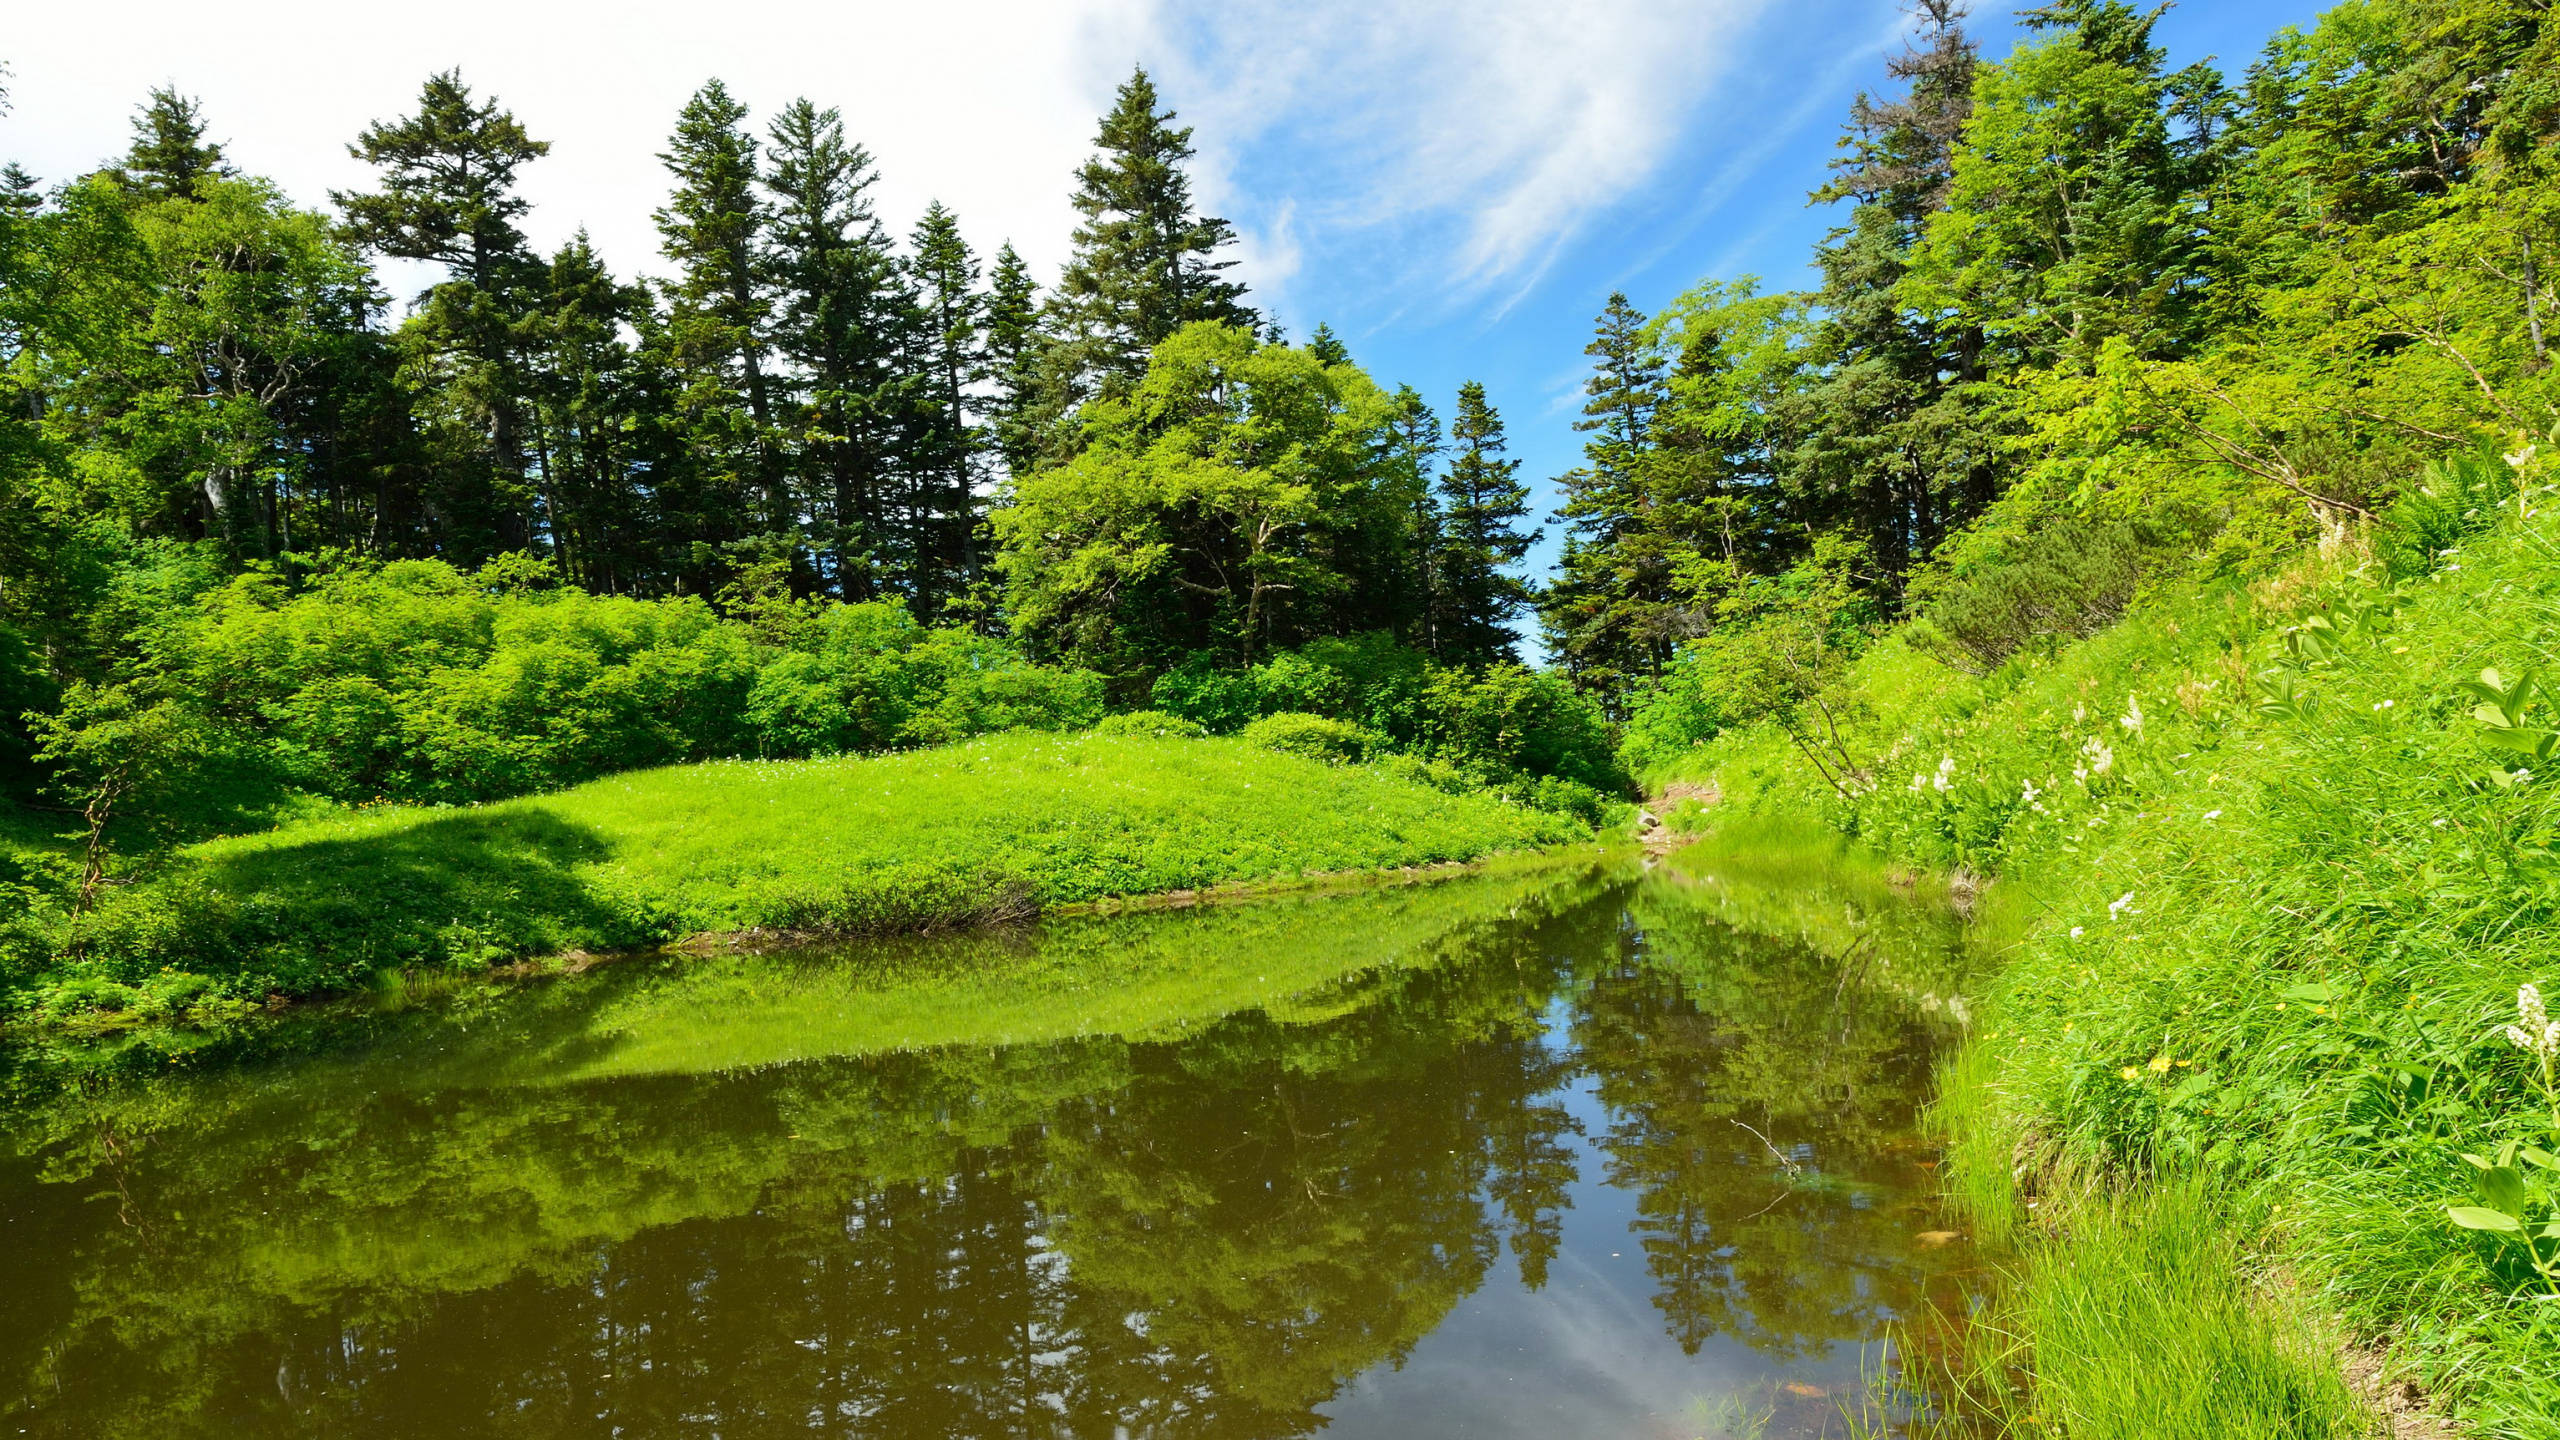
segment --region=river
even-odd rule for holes
[[[1650,869],[1626,858],[1521,864],[1455,879],[796,952],[636,958],[541,980],[454,983],[301,1012],[236,1035],[19,1040],[1,1052],[0,1433],[38,1436],[1335,1437],[1652,1437],[1705,1440],[1851,1435],[1898,1319],[1959,1302],[1975,1257],[1935,1202],[1934,1149],[1916,1130],[1935,1056],[1958,1034],[1971,958],[1956,918],[1867,874],[1688,855]]]

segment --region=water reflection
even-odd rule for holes
[[[0,1307],[0,1414],[26,1435],[1283,1436],[1310,1434],[1834,1434],[1858,1355],[1951,1261],[1912,1239],[1931,1226],[1911,1120],[1939,1022],[1911,991],[1952,985],[1960,937],[1922,906],[1713,872],[1551,868],[1421,887],[796,957],[627,963],[555,982],[303,1022],[181,1055],[12,1052],[0,1194],[14,1281]]]

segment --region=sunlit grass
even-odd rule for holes
[[[296,994],[348,988],[381,971],[419,965],[472,967],[526,955],[628,948],[713,931],[902,931],[1022,916],[1076,902],[1393,867],[1426,866],[1590,838],[1572,821],[1480,796],[1453,796],[1364,767],[1326,765],[1229,741],[1015,733],[939,749],[868,758],[786,763],[726,762],[617,775],[563,792],[467,808],[389,807],[196,845],[154,882],[123,893],[87,930],[93,962],[141,977],[167,967],[211,976],[232,990]]]

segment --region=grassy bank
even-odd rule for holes
[[[2002,1319],[1985,1329],[2037,1383],[2013,1397],[1979,1385],[1970,1398],[2013,1433],[2130,1436],[2348,1433],[2305,1314],[2333,1323],[2482,1436],[2560,1436],[2559,1294],[2550,1273],[2556,1172],[2541,1160],[2560,1138],[2545,1051],[2519,1044],[2519,986],[2560,989],[2560,809],[2545,778],[2559,706],[2519,678],[2552,667],[2560,596],[2560,522],[2509,504],[2503,519],[2399,579],[2352,543],[2251,586],[2191,586],[2162,595],[2110,630],[1970,678],[1891,638],[1861,662],[1859,748],[1873,786],[1837,792],[1770,731],[1727,733],[1654,778],[1715,779],[1733,813],[1811,817],[1905,859],[2000,876],[2023,918],[1946,1092],[1958,1189],[1987,1231],[2016,1230],[2022,1261]],[[2121,1274],[2116,1294],[2186,1295],[2205,1271],[2221,1292],[2095,1326],[2071,1296],[2091,1273]],[[2252,1400],[2195,1416],[2090,1397],[2179,1393],[2207,1383]],[[2210,1256],[2187,1242],[2202,1225],[2226,1237]]]
[[[1330,765],[1226,740],[1008,734],[950,747],[873,758],[785,763],[726,762],[624,774],[553,794],[465,808],[383,807],[195,845],[66,930],[16,977],[21,1003],[55,1018],[111,1014],[215,1016],[273,994],[308,995],[361,986],[383,971],[422,966],[475,967],[528,955],[631,948],[708,932],[767,930],[854,932],[925,928],[1024,915],[1074,902],[1325,872],[1438,863],[1588,838],[1575,822],[1477,796],[1453,796],[1367,767]]]

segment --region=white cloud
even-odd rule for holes
[[[1265,196],[1291,200],[1317,248],[1383,232],[1398,259],[1381,279],[1399,288],[1426,273],[1455,297],[1524,285],[1601,210],[1650,178],[1728,67],[1767,0],[1581,0],[1409,0],[1389,7],[1356,0],[1242,0],[1220,7],[1213,25],[1170,3],[1154,12],[1167,88],[1222,161],[1206,179],[1250,172]],[[1250,216],[1256,196],[1210,194]]]
[[[715,74],[763,117],[799,94],[844,110],[849,130],[880,159],[883,218],[901,229],[934,197],[952,205],[982,250],[1008,237],[1045,271],[1065,257],[1072,171],[1088,152],[1096,116],[1132,63],[1147,62],[1197,137],[1201,194],[1245,227],[1242,273],[1284,310],[1291,276],[1309,260],[1377,272],[1361,289],[1403,303],[1517,291],[1598,212],[1652,175],[1769,0],[1405,0],[1241,0],[1213,7],[1162,0],[943,0],[933,5],[746,0],[711,8],[654,0],[604,7],[506,0],[450,0],[431,9],[277,0],[225,8],[158,0],[20,7],[0,54],[14,69],[15,112],[0,120],[0,153],[53,180],[83,171],[123,149],[129,115],[150,84],[169,83],[203,98],[215,132],[242,166],[274,177],[307,205],[371,179],[343,147],[367,121],[407,112],[426,73],[457,64],[480,92],[499,96],[553,152],[524,172],[535,239],[550,246],[584,226],[618,267],[656,266],[650,215],[666,188],[655,154],[684,98]]]

